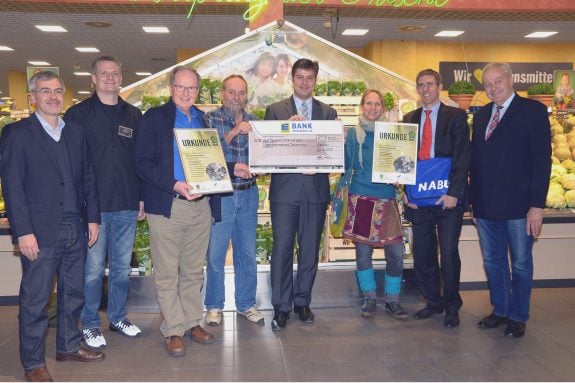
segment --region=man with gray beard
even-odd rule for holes
[[[204,119],[208,127],[217,129],[232,181],[233,193],[220,194],[221,200],[221,217],[215,211],[211,211],[216,221],[212,226],[207,258],[207,283],[204,303],[207,309],[206,322],[209,326],[221,325],[225,294],[225,280],[224,265],[228,246],[231,238],[233,250],[233,262],[235,274],[235,301],[238,314],[253,323],[264,324],[264,317],[256,308],[257,269],[256,256],[256,235],[258,200],[258,189],[254,176],[249,172],[248,157],[248,134],[251,128],[249,121],[256,119],[254,115],[247,113],[244,109],[247,103],[247,81],[240,75],[229,75],[222,83],[223,106],[205,114]],[[212,203],[212,209],[217,210],[216,204]]]

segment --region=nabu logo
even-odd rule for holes
[[[425,182],[418,184],[418,192],[422,192],[434,190],[438,190],[447,189],[449,186],[449,181],[447,180],[433,180],[435,181]]]
[[[281,133],[290,133],[289,124],[290,123],[282,123],[281,126]]]

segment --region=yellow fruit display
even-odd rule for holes
[[[557,123],[552,125],[551,126],[551,135],[554,136],[558,134],[563,134],[564,132],[563,126]]]
[[[554,156],[561,162],[566,160],[571,159],[571,154],[572,154],[568,146],[559,146],[555,148],[553,152]],[[575,153],[575,150],[572,151]]]
[[[553,142],[556,146],[557,145],[562,142],[568,143],[567,142],[567,136],[564,134],[557,134],[552,137],[552,144]]]

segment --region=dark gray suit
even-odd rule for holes
[[[273,247],[271,261],[272,304],[276,311],[290,312],[293,306],[309,306],[311,299],[311,292],[317,271],[319,247],[325,220],[325,214],[330,197],[328,174],[304,175],[300,173],[272,174],[270,189],[270,203],[273,232]],[[298,114],[293,96],[266,107],[265,120],[286,120]],[[333,120],[337,118],[337,111],[313,98],[312,120]],[[298,247],[298,270],[294,287],[293,274],[293,263],[294,241],[297,233]]]
[[[452,210],[443,210],[441,206],[421,207],[414,209],[406,207],[405,218],[411,222],[413,227],[413,237],[414,267],[420,288],[429,308],[457,311],[463,304],[459,293],[460,271],[461,265],[458,248],[458,243],[461,231],[464,205],[467,198],[468,180],[468,173],[471,155],[469,131],[466,112],[461,109],[440,104],[436,123],[434,157],[452,157],[452,165],[449,177],[449,187],[446,195],[458,198],[458,205]],[[404,116],[404,122],[415,123],[420,126],[422,107]],[[438,241],[441,257],[441,271],[438,261]],[[443,294],[440,292],[443,284]]]

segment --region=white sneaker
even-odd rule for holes
[[[87,348],[99,350],[100,349],[104,349],[107,345],[106,341],[99,327],[94,328],[83,329],[83,335],[85,344],[89,347]]]
[[[126,318],[121,321],[116,323],[110,323],[109,326],[110,330],[114,331],[119,332],[124,335],[130,337],[135,337],[141,334],[141,330],[128,319]]]
[[[213,326],[217,326],[221,324],[222,320],[222,311],[218,309],[211,309],[207,311],[206,318],[205,320],[208,325]]]
[[[244,317],[251,322],[259,324],[264,324],[264,317],[255,307],[251,307],[251,308],[243,312],[241,311],[237,311],[237,314]]]

